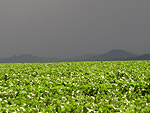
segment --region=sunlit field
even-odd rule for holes
[[[21,112],[44,112],[57,112],[61,113],[72,112],[79,113],[83,112],[86,113],[117,112],[125,112],[129,113],[136,112],[141,112],[146,113],[150,112],[150,61],[106,61],[104,62],[82,62],[60,63],[29,63],[7,64],[0,64],[0,112]]]

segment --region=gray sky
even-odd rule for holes
[[[12,55],[27,54],[31,54],[39,56],[50,56],[48,57],[57,56],[76,56],[88,53],[104,53],[112,49],[123,49],[135,53],[150,53],[150,0],[0,0],[0,57],[7,57]]]

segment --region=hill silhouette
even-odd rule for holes
[[[121,60],[119,61],[130,60],[150,60],[150,54],[138,55],[122,50],[118,49],[114,49],[104,54],[87,54],[76,57],[66,58],[65,59],[61,58],[54,57],[50,58],[46,57],[39,57],[32,55],[28,54],[18,55],[20,56],[15,55],[7,58],[0,58],[0,63],[34,63],[38,62],[36,63],[45,62],[67,62],[84,61],[116,61]]]
[[[143,54],[145,55],[136,56],[136,57],[129,58],[126,60],[150,60],[150,54]]]
[[[0,63],[29,63],[44,62],[56,62],[60,60],[57,58],[51,58],[43,57],[39,57],[32,55],[28,54],[24,54],[22,55],[18,55],[20,56],[15,55],[7,58],[0,58]]]
[[[89,58],[89,60],[96,61],[106,61],[109,60],[107,61],[114,60],[122,60],[133,57],[138,56],[132,53],[127,52],[123,50],[115,49],[112,50],[104,54],[97,55]]]

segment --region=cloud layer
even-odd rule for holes
[[[4,57],[16,54],[30,53],[35,55],[42,56],[77,56],[86,53],[103,53],[111,49],[117,48],[124,49],[136,53],[150,53],[149,49],[150,47],[150,9],[149,7],[150,1],[148,0],[87,0],[0,0],[0,5],[0,57]]]

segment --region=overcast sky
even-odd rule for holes
[[[141,54],[146,53],[150,53],[150,0],[0,0],[0,57],[7,57],[13,55],[27,54],[31,54],[39,56],[47,56],[51,57],[55,56],[57,57],[64,56],[76,56],[88,53],[104,53],[112,49],[121,49],[126,50],[130,52]]]

